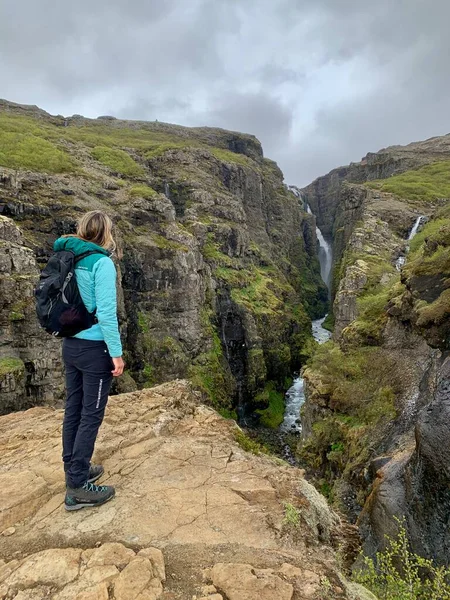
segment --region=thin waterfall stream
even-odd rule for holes
[[[405,249],[405,253],[398,257],[395,264],[397,270],[401,272],[401,269],[404,265],[406,261],[406,256],[409,251],[409,242],[414,238],[423,222],[425,218],[423,215],[417,216],[417,218],[411,230],[407,239],[407,245]]]

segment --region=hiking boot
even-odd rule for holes
[[[115,489],[111,486],[98,486],[87,481],[82,487],[74,489],[67,487],[65,499],[65,509],[69,511],[79,510],[85,507],[93,507],[101,505],[112,499],[115,495]]]
[[[104,469],[102,465],[91,465],[89,471],[87,482],[89,483],[93,483],[99,479],[104,473]]]

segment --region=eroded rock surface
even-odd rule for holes
[[[349,598],[336,564],[333,546],[343,539],[341,523],[316,490],[303,479],[301,471],[266,456],[257,456],[244,452],[235,441],[237,426],[199,403],[186,381],[178,381],[147,390],[111,397],[99,438],[96,457],[105,467],[104,483],[116,485],[117,497],[103,507],[68,513],[63,508],[64,488],[60,441],[62,411],[40,407],[0,417],[0,533],[0,557],[0,599],[51,598],[58,600],[135,600],[208,598],[238,599],[283,598],[297,600],[315,597],[326,578],[332,598]],[[298,524],[289,524],[285,512],[285,503],[291,504],[298,513]]]

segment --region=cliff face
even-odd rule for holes
[[[437,446],[446,447],[450,444],[450,431],[445,424],[448,366],[445,359],[448,348],[450,316],[447,287],[449,269],[450,137],[446,136],[403,147],[394,147],[366,157],[360,164],[337,170],[311,184],[304,192],[319,223],[333,239],[334,253],[333,309],[335,321],[333,341],[319,350],[306,371],[307,400],[304,411],[305,436],[300,452],[315,470],[317,479],[333,501],[360,525],[366,552],[371,553],[385,546],[385,534],[394,535],[398,528],[397,518],[404,518],[414,550],[446,564],[450,545],[447,523],[449,505],[447,469],[443,469]],[[410,241],[406,240],[420,215],[419,233]],[[399,271],[396,266],[401,256],[404,264]]]
[[[0,348],[2,397],[2,411],[60,398],[63,378],[57,342],[38,330],[33,314],[32,290],[39,268],[45,263],[55,237],[73,231],[78,215],[95,208],[107,211],[115,222],[119,248],[119,303],[121,327],[128,369],[117,391],[129,390],[188,375],[216,406],[230,410],[244,407],[270,379],[279,384],[300,364],[302,347],[310,335],[310,319],[324,311],[327,293],[320,279],[313,219],[299,208],[298,199],[282,184],[282,174],[274,163],[264,158],[259,142],[251,136],[209,128],[186,128],[159,123],[124,122],[110,118],[54,117],[41,110],[0,101],[0,213],[3,219],[0,237],[9,257],[1,266],[0,321],[5,342]]]

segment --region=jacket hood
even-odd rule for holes
[[[83,240],[77,237],[62,237],[57,239],[54,243],[53,248],[55,252],[63,250],[71,251],[77,256],[89,251],[95,251],[108,257],[110,253],[104,248],[94,243]]]

